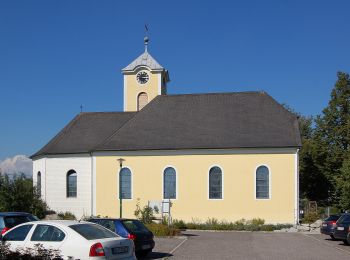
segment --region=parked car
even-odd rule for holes
[[[91,218],[89,221],[99,224],[103,226],[116,233],[122,237],[131,239],[134,241],[136,254],[139,256],[145,256],[151,252],[155,246],[154,237],[153,233],[141,222],[139,220],[131,219],[102,218]]]
[[[3,234],[1,241],[9,244],[11,252],[19,248],[35,248],[35,244],[41,244],[46,249],[59,250],[61,255],[65,259],[101,259],[112,260],[116,259],[131,260],[136,260],[133,242],[129,239],[121,238],[116,234],[101,226],[90,222],[63,220],[54,220],[50,221],[40,221],[30,222],[19,225]]]
[[[0,212],[0,234],[4,234],[5,232],[18,225],[27,222],[40,220],[37,217],[29,213],[21,212]]]
[[[341,214],[333,214],[335,215],[331,215],[325,219],[324,219],[320,228],[320,232],[323,234],[328,235],[335,241],[334,232],[336,225],[337,220],[341,217]]]
[[[343,241],[344,243],[349,245],[350,243],[350,235],[349,231],[350,221],[350,214],[348,213],[344,214],[337,220],[336,227],[335,229],[334,234],[335,239],[338,239]]]

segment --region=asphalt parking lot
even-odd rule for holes
[[[288,233],[262,232],[216,232],[194,231],[186,231],[181,238],[157,238],[154,252],[146,259],[167,259],[171,260],[184,259],[265,259],[273,260],[312,259],[318,260],[328,259],[350,259],[350,246],[344,245],[342,241],[333,241],[327,236],[319,234]]]

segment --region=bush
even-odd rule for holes
[[[313,223],[317,220],[319,219],[319,215],[316,213],[307,213],[302,220],[302,223],[309,223],[309,224]]]
[[[181,234],[181,232],[179,229],[162,224],[150,223],[152,224],[146,224],[146,227],[152,231],[155,236],[176,236]]]
[[[0,172],[0,211],[19,211],[31,213],[35,215],[40,218],[45,218],[45,213],[48,209],[46,203],[42,200],[37,188],[33,186],[33,180],[26,178],[24,174],[17,176],[16,174],[12,179],[7,175],[2,175]]]
[[[153,209],[147,205],[142,208],[144,209],[141,209],[140,204],[140,200],[138,197],[136,205],[136,209],[134,212],[134,214],[138,220],[139,220],[145,224],[151,224],[153,219],[154,219]]]
[[[219,221],[214,218],[210,218],[204,223],[199,222],[201,221],[195,220],[190,221],[192,222],[186,223],[181,220],[173,220],[173,227],[180,229],[208,230],[225,230],[248,231],[268,231],[279,230],[283,228],[289,228],[294,225],[288,224],[279,224],[275,225],[269,224],[265,224],[265,220],[258,218],[250,220],[241,219],[234,222],[223,221]]]
[[[74,214],[70,212],[66,211],[68,212],[59,212],[57,215],[60,220],[76,220],[76,218]]]

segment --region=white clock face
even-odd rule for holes
[[[142,71],[138,73],[137,72],[136,78],[139,84],[144,84],[148,82],[149,78],[149,76],[147,72],[143,71]]]

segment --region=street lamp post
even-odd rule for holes
[[[122,194],[121,183],[122,185],[121,180],[122,182],[121,177],[121,172],[123,165],[123,161],[124,163],[125,159],[120,158],[116,160],[119,162],[120,169],[119,174],[119,196],[120,206],[119,204],[120,208],[120,218],[122,218]]]

